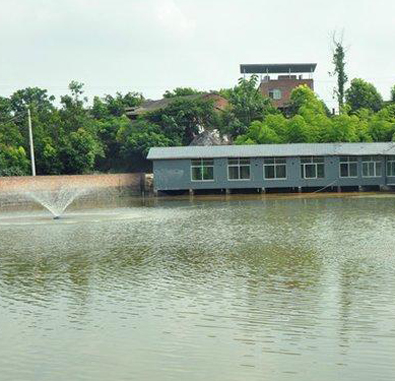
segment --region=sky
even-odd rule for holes
[[[212,90],[234,86],[241,75],[239,67],[240,63],[265,63],[314,62],[318,64],[314,77],[316,92],[330,107],[334,107],[333,90],[335,79],[327,74],[333,70],[331,41],[334,30],[341,36],[347,49],[346,68],[349,78],[359,77],[374,83],[385,99],[389,98],[390,89],[395,83],[395,0],[285,0],[281,1],[265,0],[0,0],[0,96],[9,96],[13,91],[30,86],[37,86],[48,89],[49,93],[58,97],[68,91],[67,86],[71,80],[83,81],[87,97],[131,91],[141,91],[146,98],[157,99],[167,90],[177,87],[192,87],[202,90]]]

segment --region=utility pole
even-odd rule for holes
[[[36,176],[35,158],[34,153],[33,133],[32,128],[31,114],[30,107],[28,107],[28,120],[29,132],[30,152],[31,164],[32,172],[32,176]]]

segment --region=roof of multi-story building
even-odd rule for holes
[[[240,64],[240,72],[244,74],[270,74],[293,73],[310,73],[315,71],[317,64],[315,63],[285,63],[281,64]]]

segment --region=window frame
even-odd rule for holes
[[[237,157],[239,158],[228,158],[227,161],[227,180],[230,181],[251,181],[251,159],[249,158],[243,158]],[[248,167],[249,169],[249,177],[247,178],[241,178],[241,167]],[[236,179],[231,179],[230,176],[230,170],[229,172],[230,167],[237,168],[238,178]],[[237,163],[233,164],[229,164],[230,159],[231,160],[237,160]],[[248,163],[241,163],[241,160],[248,160]]]
[[[301,168],[301,178],[304,180],[308,180],[325,179],[325,157],[321,156],[305,156],[307,157],[302,157],[300,158]],[[315,177],[306,177],[306,166],[310,166],[314,167],[315,175]],[[318,176],[318,168],[319,164],[323,166],[323,176],[321,177]],[[309,159],[311,161],[306,161]]]
[[[281,100],[283,98],[282,95],[282,90],[277,88],[273,88],[268,91],[269,98],[273,100]],[[275,94],[279,95],[277,98],[275,95]],[[272,97],[271,95],[272,93]]]
[[[382,161],[379,156],[373,156],[375,155],[371,156],[366,156],[362,157],[362,177],[365,178],[379,178],[383,176],[382,165]],[[364,175],[364,164],[373,164],[373,169],[374,175]],[[378,163],[380,166],[380,173],[381,174],[377,175],[377,167]],[[371,160],[367,160],[368,157]],[[368,168],[369,171],[369,165],[367,168]]]
[[[395,155],[390,155],[392,156],[387,156],[386,163],[386,176],[389,177],[395,177]],[[393,166],[393,174],[390,174],[391,171],[389,171],[389,165]]]
[[[263,160],[263,176],[264,180],[271,181],[280,181],[287,180],[287,158],[285,157],[265,157]],[[284,166],[285,168],[285,177],[276,177],[276,168],[280,166]],[[274,176],[275,177],[271,178],[266,177],[266,167],[273,167],[274,171]],[[270,160],[273,159],[273,163],[265,163],[265,160]],[[276,163],[276,160],[282,160],[282,162]]]
[[[339,159],[339,178],[346,179],[352,179],[359,178],[358,173],[358,157],[350,155],[346,156],[340,156]],[[350,176],[350,164],[356,164],[356,172],[357,172],[356,176]],[[348,176],[342,176],[342,174],[341,170],[342,164],[345,165],[343,164],[347,165],[347,168]],[[342,160],[342,158],[347,158],[347,161]],[[350,158],[352,159],[356,159],[354,160],[350,160]]]
[[[190,164],[190,174],[191,182],[214,182],[215,180],[214,165],[214,159],[212,158],[200,158],[196,159],[191,159]],[[204,171],[203,173],[204,168],[208,167],[213,169],[213,178],[211,179],[203,179],[203,177]],[[193,176],[193,168],[200,168],[201,170],[201,175],[202,179],[194,179]],[[204,161],[210,161],[208,160],[212,161],[212,164],[204,164]],[[192,162],[199,160],[200,160],[200,164],[198,165],[197,165]]]

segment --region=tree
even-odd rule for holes
[[[250,124],[248,131],[245,135],[241,135],[236,139],[235,144],[273,144],[281,142],[279,138],[275,131],[264,122],[255,121]]]
[[[192,88],[188,87],[178,87],[171,91],[167,90],[163,95],[164,98],[171,98],[185,96],[202,94],[202,92]]]
[[[127,129],[131,122],[125,115],[121,117],[106,117],[106,118],[94,121],[95,125],[95,129],[102,145],[104,154],[102,157],[98,157],[96,163],[96,169],[103,171],[115,171],[124,170],[125,166],[124,161],[120,153],[122,145],[117,136],[119,131]]]
[[[328,74],[332,75],[337,77],[337,87],[335,87],[334,92],[338,102],[339,112],[342,112],[344,103],[345,85],[348,80],[348,78],[345,72],[345,68],[346,64],[345,59],[345,49],[343,45],[343,38],[337,41],[334,33],[332,39],[334,47],[333,48],[333,55],[332,62],[334,65],[334,71]]]
[[[18,176],[27,175],[29,170],[29,160],[27,159],[26,152],[23,147],[19,147],[7,146],[1,143],[0,144],[0,176]]]
[[[24,89],[19,90],[12,94],[10,98],[10,102],[12,111],[16,114],[20,114],[26,112],[27,107],[29,107],[42,110],[42,111],[46,110],[48,111],[54,108],[53,102],[56,98],[52,95],[48,95],[47,89],[41,89],[37,87],[29,87]]]
[[[311,137],[310,129],[304,118],[300,115],[293,116],[288,122],[288,135],[287,142],[292,143],[305,143],[315,141]]]
[[[170,145],[171,141],[162,131],[160,126],[141,118],[131,123],[123,124],[117,134],[117,139],[121,147],[120,151],[122,157],[125,162],[125,167],[131,170],[142,170],[150,168],[151,164],[146,159],[146,155],[151,147],[164,147]]]
[[[345,95],[346,99],[346,102],[350,109],[350,113],[354,113],[360,109],[364,108],[375,112],[379,111],[383,105],[383,101],[382,97],[377,90],[374,85],[363,80],[363,79],[356,78],[351,81],[351,85],[349,89],[348,88]]]
[[[257,75],[253,75],[248,79],[244,78],[240,78],[237,85],[233,89],[223,90],[219,93],[230,101],[230,106],[224,116],[225,124],[224,132],[230,133],[233,136],[245,133],[252,122],[257,120],[262,122],[267,115],[276,113],[277,111],[271,103],[270,99],[263,96],[259,89]]]
[[[214,100],[202,98],[198,98],[182,98],[176,99],[165,108],[150,112],[144,115],[144,118],[151,123],[159,125],[163,134],[172,142],[172,145],[188,145],[192,140],[202,129],[209,130],[219,128],[221,121],[219,115],[214,109]]]
[[[321,138],[323,142],[354,142],[358,141],[357,131],[357,127],[359,122],[358,117],[354,115],[350,116],[346,114],[341,114],[333,117],[330,122],[322,132]]]
[[[395,102],[395,84],[391,89],[391,102]]]
[[[328,115],[329,111],[327,107],[323,101],[319,99],[312,89],[306,85],[302,85],[293,89],[290,96],[290,115],[294,116],[294,115],[302,113],[306,110],[310,110],[314,112],[319,114]]]
[[[94,136],[83,128],[79,128],[77,131],[71,132],[64,142],[65,143],[60,153],[64,167],[64,173],[71,174],[82,174],[91,172],[94,168],[95,161],[98,156],[103,156],[102,146],[100,144]]]
[[[124,95],[118,91],[115,96],[110,95],[106,95],[102,98],[96,96],[93,100],[92,114],[94,118],[99,119],[115,117],[120,117],[125,114],[126,108],[135,107],[139,106],[144,100],[142,94],[135,92],[129,92]]]

